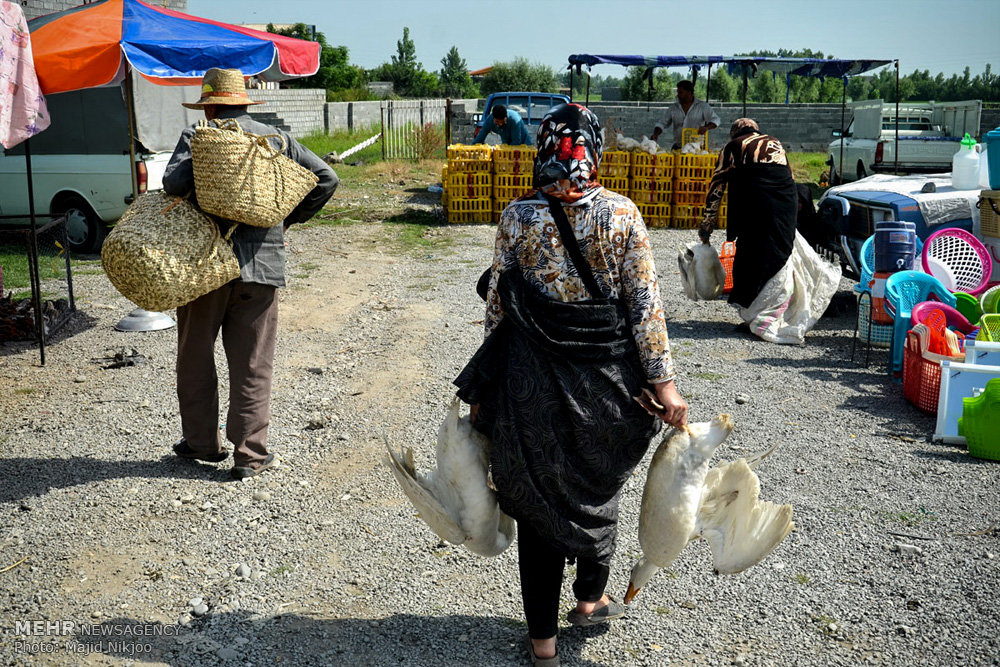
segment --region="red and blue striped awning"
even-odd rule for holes
[[[206,70],[214,67],[240,69],[245,75],[272,81],[312,75],[319,69],[320,44],[196,17],[162,7],[155,7],[138,0],[98,0],[92,3],[32,19],[29,23],[36,72],[44,95],[115,84],[123,79],[126,64],[154,82],[165,84],[198,84]]]

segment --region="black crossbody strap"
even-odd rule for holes
[[[583,256],[577,239],[569,224],[566,214],[560,201],[554,197],[545,195],[550,207],[552,215],[571,261],[576,268],[579,276],[593,299],[605,298],[589,264]]]

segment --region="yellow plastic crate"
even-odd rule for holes
[[[698,128],[683,128],[681,145],[685,146],[690,143],[695,142],[699,143],[704,150],[708,150],[707,140],[708,136],[707,132],[704,134],[698,134]]]
[[[533,147],[525,146],[500,146],[493,151],[493,171],[498,174],[504,173],[529,175],[533,173],[536,151]]]
[[[505,205],[511,201],[524,195],[532,189],[530,186],[526,187],[519,186],[507,187],[498,186],[494,188],[494,199],[504,202]]]
[[[981,222],[981,235],[1000,238],[1000,216],[997,212],[1000,208],[1000,191],[996,190],[981,190],[980,195],[979,206]]]
[[[453,175],[457,173],[482,172],[490,173],[492,169],[492,161],[488,160],[474,159],[457,159],[449,159],[448,164],[449,175]]]
[[[608,178],[623,178],[627,179],[629,176],[630,168],[628,164],[605,164],[603,160],[599,168],[599,173],[602,180]]]
[[[631,179],[636,180],[671,180],[674,176],[676,160],[673,153],[661,153],[654,155],[644,152],[637,152],[632,154],[633,158],[631,165]]]
[[[493,199],[489,198],[478,198],[474,199],[456,198],[450,198],[447,210],[447,217],[449,222],[454,223],[477,222],[490,222],[492,218]]]
[[[627,166],[631,164],[631,153],[627,151],[604,151],[601,161],[601,167],[613,165],[623,165]]]
[[[449,160],[456,159],[479,160],[490,160],[493,151],[493,147],[485,144],[463,145],[465,144],[452,144],[447,147],[447,156]]]
[[[627,194],[629,190],[629,179],[626,177],[623,178],[607,177],[602,174],[600,180],[602,184],[606,189],[622,194]]]
[[[668,227],[671,215],[671,206],[668,204],[657,203],[651,204],[640,202],[636,202],[637,207],[642,215],[647,227]]]
[[[649,190],[641,189],[639,190],[630,190],[629,196],[635,203],[650,204],[661,204],[670,205],[672,202],[672,192],[669,190]]]
[[[489,198],[492,194],[492,175],[488,172],[461,172],[449,174],[448,187],[449,195],[454,198],[473,199]]]
[[[714,172],[717,156],[718,155],[711,153],[703,155],[681,154],[679,152],[676,156],[675,171],[674,169],[675,177],[679,180],[710,180]]]
[[[532,189],[533,177],[531,174],[496,173],[493,181],[495,186],[504,188],[511,187]]]

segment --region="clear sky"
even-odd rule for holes
[[[571,53],[666,55],[731,55],[746,51],[808,48],[841,58],[899,59],[903,75],[918,69],[952,74],[969,65],[973,76],[982,72],[988,61],[995,72],[1000,68],[1000,0],[709,0],[685,2],[674,0],[247,0],[188,0],[188,13],[231,23],[303,23],[316,25],[332,45],[347,45],[352,63],[371,68],[389,60],[406,25],[416,46],[418,60],[430,71],[440,70],[442,58],[453,44],[472,70],[520,56],[561,70]],[[599,65],[593,72],[621,77],[623,68]]]

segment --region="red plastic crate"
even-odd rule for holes
[[[961,361],[963,357],[952,357],[935,354],[928,351],[930,335],[926,325],[916,324],[907,334],[904,350],[903,371],[903,392],[906,399],[921,410],[930,414],[937,414],[941,380],[941,364],[943,360]]]
[[[723,243],[722,249],[720,252],[720,260],[726,274],[726,278],[724,284],[723,293],[727,294],[731,292],[733,288],[733,284],[732,269],[736,251],[735,242],[728,241]]]

